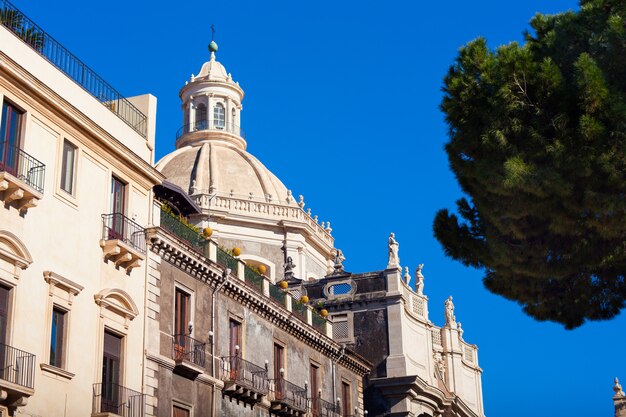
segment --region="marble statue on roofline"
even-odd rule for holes
[[[388,262],[387,269],[400,268],[400,261],[398,253],[399,251],[399,243],[395,239],[395,234],[391,232],[388,241]]]
[[[418,295],[423,295],[424,283],[424,277],[421,271],[423,270],[424,264],[419,264],[415,271],[416,281],[416,291]]]
[[[453,297],[449,296],[447,300],[446,298],[445,305],[445,315],[446,323],[444,324],[451,326],[451,325],[456,323],[456,319],[454,314],[454,310]]]
[[[340,249],[336,249],[336,254],[334,260],[334,269],[335,273],[343,272],[344,270],[343,262],[346,259]]]

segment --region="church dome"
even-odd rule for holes
[[[283,183],[256,158],[240,147],[225,141],[205,141],[199,146],[184,146],[163,158],[157,165],[157,169],[161,171],[169,180],[184,189],[191,195],[216,193],[221,196],[280,204],[297,206],[294,199]]]

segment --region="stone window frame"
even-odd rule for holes
[[[241,343],[239,346],[239,353],[240,357],[244,359],[246,358],[245,354],[246,350],[245,348],[247,344],[246,341],[246,331],[247,329],[246,322],[244,319],[244,317],[229,310],[227,315],[228,325],[228,347],[230,347],[230,322],[233,321],[239,323],[240,327],[241,335]],[[228,355],[230,355],[230,351],[228,351]]]
[[[353,297],[357,290],[357,286],[356,282],[352,279],[345,279],[343,280],[331,281],[325,284],[323,289],[323,293],[326,299],[332,300],[336,299],[349,298]],[[341,285],[342,284],[346,284],[350,285],[351,289],[347,293],[343,294],[335,295],[330,293],[330,288],[337,285]]]
[[[55,195],[74,206],[78,206],[78,198],[77,194],[79,182],[80,161],[82,156],[82,150],[76,140],[66,135],[60,135],[57,148],[56,168]],[[63,159],[65,143],[67,143],[74,148],[74,161],[72,171],[72,191],[71,193],[63,189],[61,185],[63,173]]]
[[[342,390],[341,393],[341,409],[340,411],[344,412],[344,410],[349,413],[345,415],[350,415],[354,410],[355,396],[353,390],[354,385],[352,380],[342,376],[340,381]],[[348,391],[350,402],[349,407],[346,408],[344,401],[343,391],[344,386],[348,387],[347,393]]]
[[[72,309],[74,298],[85,288],[79,284],[52,271],[43,271],[43,280],[48,284],[48,289],[46,333],[47,347],[44,353],[44,360],[39,364],[42,371],[57,375],[66,379],[70,380],[76,375],[68,370],[71,369],[71,354],[70,350]],[[58,367],[50,364],[50,347],[52,332],[52,326],[53,312],[55,309],[63,311],[65,314],[64,324],[63,351],[62,366]]]
[[[283,374],[285,379],[288,379],[288,344],[281,340],[274,337],[272,340],[272,369],[275,369],[276,367],[274,363],[275,356],[274,353],[275,346],[280,346],[283,350],[283,364],[282,369],[284,370]],[[280,375],[273,375],[271,379],[277,379]]]
[[[332,326],[338,316],[345,316],[348,329],[348,336],[344,338],[338,338],[333,332],[333,340],[334,340],[340,343],[354,343],[354,333],[353,316],[353,312],[349,311],[341,311],[343,312],[338,312],[330,315],[330,321]],[[343,319],[336,321],[344,321]]]
[[[175,280],[172,295],[172,314],[171,318],[172,332],[172,337],[175,331],[176,311],[176,290],[179,290],[185,293],[189,296],[189,320],[192,324],[192,331],[189,336],[195,339],[196,330],[195,313],[195,306],[196,300],[195,291],[189,287],[179,281]]]
[[[171,416],[173,417],[174,415],[174,407],[177,407],[188,411],[189,413],[189,417],[193,417],[194,416],[194,412],[193,405],[174,398],[172,399],[171,412]]]
[[[265,258],[257,255],[247,254],[241,254],[240,259],[246,263],[251,260],[252,266],[257,266],[257,264],[261,264],[265,266],[269,271],[269,276],[265,275],[270,281],[270,282],[274,284],[276,283],[276,264]]]
[[[16,297],[20,280],[21,272],[26,269],[33,263],[33,259],[24,243],[14,234],[6,230],[0,230],[0,242],[3,242],[7,249],[0,246],[0,259],[13,267],[11,271],[0,268],[0,284],[9,290],[9,299],[7,327],[6,343],[12,346],[13,338],[13,332],[15,328],[14,322],[15,318],[14,309]]]
[[[128,365],[127,348],[129,328],[130,322],[139,314],[139,310],[129,294],[123,290],[116,288],[111,289],[109,288],[101,291],[94,295],[94,301],[99,307],[96,340],[96,351],[97,370],[96,381],[100,382],[102,379],[102,363],[104,347],[104,336],[106,332],[119,336],[121,339],[120,370],[120,385],[126,386],[126,366]]]
[[[1,116],[2,111],[4,103],[6,102],[10,105],[16,108],[22,112],[20,124],[19,141],[19,145],[23,150],[25,146],[25,142],[29,137],[32,113],[26,106],[26,103],[13,96],[8,96],[5,94],[0,93],[0,124],[2,123]],[[0,138],[0,142],[4,139]]]

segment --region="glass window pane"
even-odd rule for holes
[[[74,179],[75,163],[76,147],[66,140],[64,142],[62,159],[61,176],[61,188],[68,193],[73,194],[74,190]]]

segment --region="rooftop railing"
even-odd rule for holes
[[[11,145],[7,142],[0,142],[0,171],[5,171],[21,180],[39,192],[43,194],[45,174],[45,165],[27,153],[21,148]],[[0,14],[2,13],[0,9]]]
[[[36,358],[34,354],[20,350],[5,344],[0,343],[0,379],[31,389],[34,387],[35,365]]]
[[[268,370],[245,360],[238,356],[221,357],[221,380],[228,382],[234,382],[240,385],[244,386],[264,395],[267,395],[269,391]]]
[[[206,343],[203,343],[185,334],[178,334],[173,336],[173,359],[177,361],[184,360],[194,364],[200,367],[204,367],[205,363],[205,355]]]
[[[0,23],[30,46],[53,65],[74,81],[98,100],[144,138],[147,136],[147,117],[101,77],[26,16],[11,3],[7,0],[0,0]]]
[[[146,252],[146,248],[145,229],[121,213],[113,213],[111,214],[103,214],[102,216],[103,230],[102,239],[107,240],[119,240],[130,246],[144,255]]]
[[[97,383],[93,385],[92,414],[109,413],[123,417],[144,417],[144,408],[145,398],[143,394],[114,383],[106,382],[108,383]]]
[[[217,256],[216,260],[218,264],[226,268],[228,268],[232,271],[236,273],[238,266],[238,262],[236,258],[222,249],[218,247],[217,250]]]
[[[201,252],[202,252],[203,248],[207,243],[207,239],[201,234],[172,214],[162,209],[161,208],[160,221],[160,226],[182,239]]]
[[[223,131],[235,134],[245,139],[246,135],[244,130],[240,127],[230,122],[212,121],[201,121],[190,123],[184,125],[177,131],[176,135],[176,139],[178,139],[185,134],[198,131],[210,130]]]

